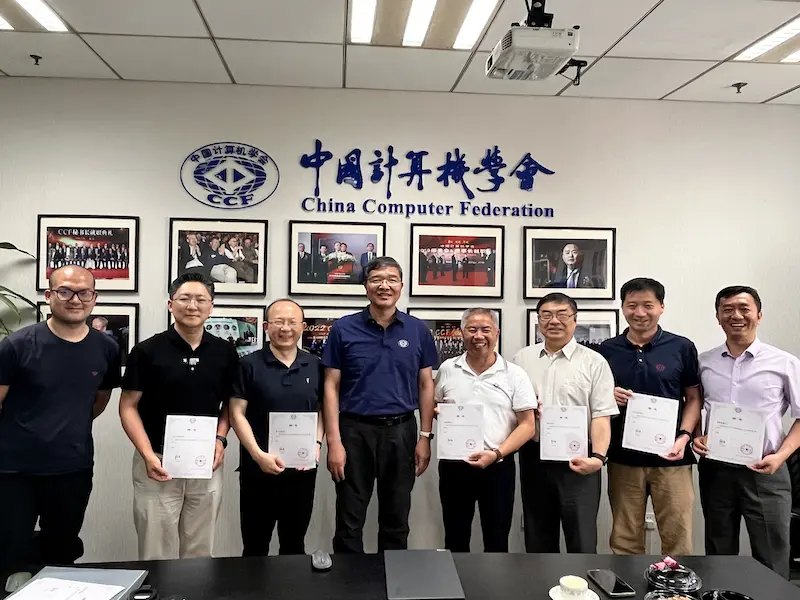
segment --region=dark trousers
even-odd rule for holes
[[[567,553],[588,553],[593,554],[597,552],[597,516],[599,509],[601,482],[601,475],[599,471],[586,476],[573,472],[566,462],[541,461],[539,443],[535,441],[528,441],[519,451],[521,492],[523,505],[524,533],[526,551],[530,553],[560,553],[560,525],[564,530]]]
[[[92,488],[92,470],[86,470],[62,475],[40,476],[20,474],[0,474],[0,590],[9,574],[43,565],[70,565],[83,555],[83,546],[79,536]],[[40,530],[34,547],[34,531],[38,518]]]
[[[707,555],[737,555],[739,551],[740,522],[743,516],[749,535],[753,557],[788,580],[790,572],[791,483],[787,466],[783,465],[772,475],[759,474],[747,468],[709,460],[701,459],[698,466],[700,494],[705,523],[705,542]]]
[[[363,553],[363,528],[376,479],[379,508],[378,523],[378,551],[393,549],[406,549],[409,530],[408,519],[411,501],[411,493],[415,480],[415,451],[417,440],[417,424],[413,417],[403,423],[386,426],[358,421],[343,413],[340,417],[340,434],[347,455],[344,480],[336,484],[336,529],[333,541],[334,552],[344,553],[348,552]]]
[[[484,550],[486,552],[508,552],[508,539],[512,523],[516,477],[514,456],[510,455],[500,463],[495,463],[482,470],[465,462],[444,460],[439,462],[439,488],[445,533],[445,548],[454,552],[469,552],[472,526],[476,502],[479,508]]]
[[[310,522],[313,506],[317,470],[299,471],[295,469],[287,469],[282,474],[274,475],[247,470],[240,472],[240,521],[243,544],[243,556],[268,556],[274,528],[277,524],[279,543],[279,555],[305,554],[305,536]]]

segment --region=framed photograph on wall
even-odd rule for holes
[[[386,225],[382,223],[357,223],[289,221],[289,295],[364,296],[365,290],[362,282],[363,270],[371,259],[385,255],[386,243]]]
[[[240,358],[258,350],[262,348],[265,340],[265,306],[231,305],[225,305],[215,304],[210,317],[206,320],[204,327],[207,332],[229,342],[235,347]],[[168,311],[168,324],[172,326],[175,322],[172,313]]]
[[[582,228],[524,227],[523,239],[524,299],[538,299],[555,290],[560,290],[575,299],[615,300],[615,242],[616,230],[612,228]]]
[[[106,334],[114,339],[120,347],[122,366],[126,366],[128,355],[135,344],[139,342],[139,304],[119,303],[96,303],[94,309],[86,321],[89,326]],[[40,302],[37,304],[39,311],[38,320],[47,319],[52,314],[48,302]]]
[[[419,225],[411,224],[410,295],[418,297],[444,297],[503,298],[504,226],[432,225]]]
[[[460,327],[462,315],[466,309],[432,308],[408,308],[408,314],[421,320],[429,327],[437,349],[438,360],[433,369],[435,373],[445,360],[461,355],[465,351]],[[501,354],[502,330],[502,309],[490,308],[498,313],[498,317],[500,324],[501,334],[498,339],[495,351]]]
[[[69,265],[82,266],[94,274],[96,290],[101,291],[138,292],[138,259],[139,217],[113,216],[39,215],[37,241],[37,291],[43,291],[49,288],[48,278],[55,269]]]
[[[309,308],[304,310],[305,314],[306,329],[303,332],[301,338],[298,342],[298,346],[310,353],[321,357],[332,326],[339,318],[361,311],[364,307],[342,307],[320,308]]]
[[[169,283],[186,272],[200,272],[215,283],[216,295],[266,295],[267,266],[268,224],[266,220],[237,220],[187,219],[171,218],[170,222],[169,271]]]
[[[619,309],[589,309],[579,308],[576,318],[577,324],[574,336],[577,342],[583,345],[597,345],[608,339],[617,336],[619,331]],[[536,309],[528,309],[528,318],[526,344],[530,345],[541,343],[545,340],[540,331],[537,313]]]

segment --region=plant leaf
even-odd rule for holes
[[[17,247],[13,244],[9,242],[0,242],[0,249],[13,250],[25,254],[30,257],[35,259],[35,256],[28,252]]]
[[[5,296],[6,295],[12,296],[26,303],[33,308],[37,308],[36,303],[32,301],[20,294],[4,286],[0,285],[0,292],[5,292]]]
[[[17,322],[21,322],[21,314],[17,305],[4,294],[0,294],[0,302],[4,303],[17,317]]]

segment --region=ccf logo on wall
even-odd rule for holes
[[[267,153],[251,145],[235,142],[217,142],[198,148],[185,159],[181,167],[180,176],[183,187],[193,198],[202,203],[216,208],[235,209],[252,207],[264,201],[274,193],[278,186],[280,176],[277,164]]]

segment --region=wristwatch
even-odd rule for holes
[[[430,432],[420,431],[420,436],[428,439],[429,440],[433,440],[435,436],[434,437],[434,433]]]
[[[604,466],[606,465],[608,461],[608,457],[604,455],[597,453],[592,453],[591,456],[592,458],[596,458],[600,460]]]
[[[495,462],[498,463],[503,462],[504,458],[503,454],[499,448],[496,448],[492,450],[496,453],[497,458]]]
[[[693,435],[689,431],[682,429],[677,432],[677,436],[675,437],[680,437],[681,435],[685,435],[689,437],[690,442],[694,441],[693,440]]]
[[[228,444],[227,438],[225,436],[217,435],[215,439],[219,441],[223,444],[223,449],[226,449]]]

